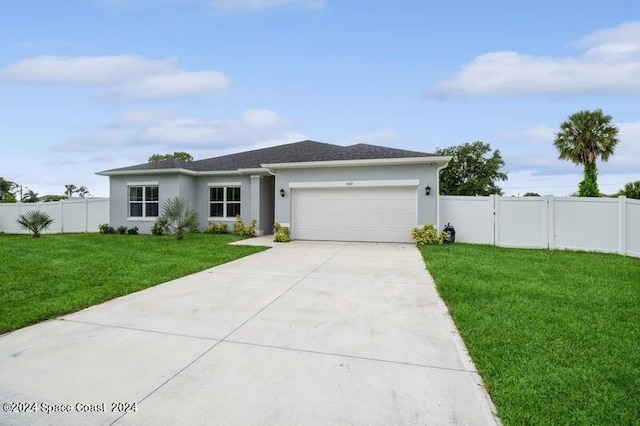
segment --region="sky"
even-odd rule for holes
[[[299,0],[66,0],[54,1],[21,0],[3,3],[0,22],[0,176],[40,195],[64,193],[65,184],[87,187],[93,196],[109,196],[108,179],[95,172],[147,162],[149,155],[185,151],[199,159],[308,139],[341,145],[365,143],[424,152],[480,140],[500,150],[509,179],[499,184],[507,195],[538,194],[564,196],[576,192],[583,168],[560,159],[552,143],[561,123],[576,111],[602,109],[619,129],[620,143],[607,163],[598,163],[600,191],[612,195],[630,181],[640,180],[640,4],[635,0],[566,0],[518,2],[511,0],[407,1]]]

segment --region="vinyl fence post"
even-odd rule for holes
[[[618,237],[618,253],[622,255],[627,255],[627,200],[626,196],[619,196],[618,199],[619,218]]]
[[[547,233],[547,237],[548,249],[551,250],[555,249],[555,204],[553,195],[549,195],[545,197],[547,202],[546,211]]]

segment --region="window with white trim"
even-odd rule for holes
[[[228,187],[210,187],[209,190],[210,194],[209,217],[218,217],[231,218],[241,214],[241,188],[238,186]]]
[[[159,193],[158,186],[148,186],[144,185],[138,186],[132,185],[128,187],[129,191],[129,217],[157,217],[159,214]]]

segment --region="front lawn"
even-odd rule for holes
[[[265,247],[233,246],[227,244],[240,238],[230,234],[222,235],[197,234],[187,235],[182,242],[171,236],[79,234],[47,234],[36,240],[28,235],[0,235],[0,334],[50,318],[75,311],[119,296],[124,295],[261,251]]]
[[[452,245],[428,246],[421,249],[427,266],[459,329],[469,351],[497,407],[500,416],[505,425],[624,425],[639,424],[640,402],[640,259],[612,255],[580,252],[512,249],[456,243]]]

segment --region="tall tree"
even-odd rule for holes
[[[453,157],[446,168],[440,172],[440,195],[466,195],[471,196],[480,195],[503,194],[502,189],[497,185],[497,181],[505,181],[509,178],[506,173],[499,171],[505,164],[498,149],[492,152],[490,144],[479,141],[467,143],[442,149],[438,148],[435,154]]]
[[[78,194],[80,197],[84,197],[90,195],[90,193],[87,187],[85,186],[80,186],[77,190]]]
[[[172,154],[153,154],[148,158],[148,162],[152,162],[165,160],[172,159],[176,159],[189,162],[193,161],[193,157],[189,153],[185,152],[175,152]]]
[[[25,203],[34,203],[39,201],[39,197],[37,193],[32,190],[28,190],[23,196],[22,198],[22,202]]]
[[[629,182],[625,185],[623,189],[619,191],[618,195],[622,196],[626,196],[627,198],[640,199],[640,180],[633,182]]]
[[[579,185],[578,195],[582,197],[596,197],[600,196],[597,180],[597,169],[596,162],[599,157],[603,161],[607,161],[614,152],[619,141],[617,137],[618,128],[611,123],[612,117],[603,113],[600,108],[593,111],[583,110],[570,115],[560,126],[560,130],[556,135],[554,145],[558,150],[560,159],[564,159],[583,166],[584,174],[584,179]]]
[[[17,184],[11,181],[6,180],[2,177],[0,177],[0,202],[9,203],[15,203],[16,201],[15,193],[18,186]]]
[[[74,195],[72,194],[78,192],[78,189],[75,184],[66,184],[65,187],[65,196],[66,194],[67,198],[70,198]]]

